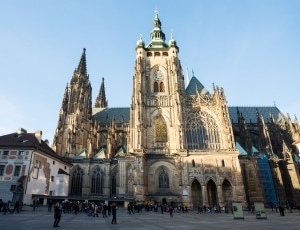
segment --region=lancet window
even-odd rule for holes
[[[102,194],[103,182],[103,174],[100,168],[96,168],[93,172],[92,174],[91,181],[91,193],[94,194]]]
[[[163,168],[159,174],[159,188],[169,188],[169,177],[167,172],[166,172]]]
[[[72,194],[81,195],[82,191],[82,184],[83,172],[81,168],[79,167],[78,167],[73,171],[71,179],[71,189],[70,193]]]
[[[162,116],[159,116],[155,121],[155,130],[156,142],[167,142],[168,139],[167,134],[167,126]]]

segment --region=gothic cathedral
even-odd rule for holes
[[[52,148],[60,155],[70,160],[73,164],[71,171],[69,193],[70,197],[108,201],[167,203],[171,201],[184,204],[192,208],[200,205],[229,205],[233,202],[250,203],[255,201],[276,202],[292,197],[290,203],[299,199],[299,182],[298,151],[297,146],[292,144],[299,136],[299,127],[297,122],[293,123],[275,107],[228,107],[224,90],[214,85],[212,94],[193,75],[186,87],[182,68],[179,57],[179,48],[173,37],[167,42],[161,26],[161,22],[156,11],[151,34],[151,41],[146,45],[141,37],[137,42],[135,67],[133,79],[131,108],[109,108],[105,93],[104,78],[93,108],[92,104],[92,89],[86,67],[86,54],[84,49],[78,66],[75,70],[70,83],[66,88],[59,114],[59,119]],[[267,189],[271,189],[274,194],[270,196]],[[289,178],[288,184],[284,181],[285,176]],[[291,185],[289,192],[284,188]],[[271,181],[270,188],[265,186]],[[265,173],[270,176],[265,180]],[[278,132],[285,135],[278,136]]]

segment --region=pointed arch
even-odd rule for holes
[[[100,135],[99,146],[100,148],[105,147],[106,147],[107,143],[107,139],[105,135],[103,134]]]
[[[118,172],[117,167],[112,170],[111,179],[111,195],[117,195],[117,189],[118,183],[117,185]]]
[[[75,166],[75,167],[71,174],[71,185],[70,194],[75,195],[81,195],[82,191],[83,173],[83,171],[80,166]]]
[[[186,119],[186,141],[188,149],[192,150],[195,149],[219,149],[221,148],[219,132],[219,128],[215,120],[211,115],[204,111],[198,110],[200,111],[195,111],[189,114]]]
[[[163,117],[160,114],[155,120],[155,141],[158,142],[167,142],[168,140],[167,126],[165,121]]]
[[[192,203],[194,208],[198,206],[199,205],[201,205],[202,207],[203,201],[202,194],[202,190],[200,182],[196,179],[194,179],[191,185],[192,199]]]
[[[208,205],[212,207],[215,205],[218,205],[217,188],[216,184],[212,178],[210,178],[207,183],[207,197]]]
[[[160,82],[160,83],[159,87],[160,85],[159,90],[161,92],[165,92],[165,87],[163,82]]]
[[[96,167],[92,170],[91,177],[91,194],[99,194],[99,195],[103,193],[103,173],[100,167]]]
[[[222,189],[223,203],[228,206],[230,205],[233,200],[233,189],[231,183],[226,179],[225,178],[222,184]]]
[[[154,90],[154,92],[159,92],[159,87],[158,82],[154,82],[153,88]]]

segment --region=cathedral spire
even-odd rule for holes
[[[85,75],[86,75],[87,71],[86,64],[86,53],[85,55],[86,50],[84,47],[83,50],[80,61],[78,65],[77,72],[81,73]]]
[[[95,105],[96,108],[106,108],[108,105],[108,101],[106,100],[105,89],[104,82],[104,78],[102,78],[102,81],[100,89],[99,94],[96,100]]]
[[[167,45],[165,42],[165,35],[162,30],[161,27],[161,22],[158,16],[158,11],[156,8],[155,13],[155,17],[153,23],[154,28],[153,29],[150,35],[151,41],[149,45],[147,46],[150,48],[159,48],[166,47]]]

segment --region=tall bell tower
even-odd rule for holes
[[[148,177],[147,166],[150,156],[162,156],[178,154],[178,152],[185,152],[184,147],[185,145],[182,130],[182,124],[183,114],[182,103],[185,93],[184,79],[180,62],[178,57],[179,49],[172,35],[169,43],[165,43],[165,35],[161,27],[161,22],[158,16],[158,12],[155,10],[155,17],[153,23],[153,28],[150,36],[151,40],[149,44],[145,45],[141,35],[138,41],[137,40],[135,70],[133,80],[133,88],[132,101],[130,111],[130,140],[128,141],[129,153],[136,155],[135,165],[136,171],[136,175],[144,175],[135,177],[136,184],[135,190],[137,199],[143,200],[148,191],[148,183],[150,183]]]

